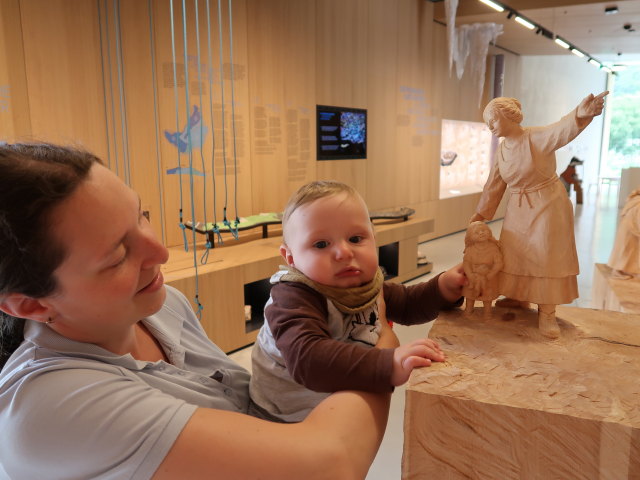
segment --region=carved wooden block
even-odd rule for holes
[[[557,315],[562,337],[553,341],[546,339],[538,332],[536,311],[512,310],[516,318],[510,321],[501,320],[506,310],[497,308],[492,319],[465,318],[459,310],[443,313],[436,321],[428,336],[438,341],[447,356],[447,362],[414,371],[407,386],[404,429],[405,439],[402,471],[404,480],[431,479],[447,480],[462,479],[602,479],[615,480],[640,478],[640,330],[640,315],[558,306]]]

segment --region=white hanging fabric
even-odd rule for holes
[[[489,44],[495,41],[499,35],[503,33],[503,26],[495,23],[477,23],[455,26],[455,20],[458,0],[445,0],[445,11],[447,22],[447,31],[449,55],[449,69],[455,62],[456,68],[456,74],[458,79],[462,78],[467,60],[469,58],[471,74],[478,88],[477,90],[478,106],[482,97],[486,68],[486,60]]]

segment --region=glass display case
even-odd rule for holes
[[[491,154],[492,134],[484,123],[452,120],[443,119],[441,132],[440,180],[440,199],[481,192],[488,177],[491,164]]]

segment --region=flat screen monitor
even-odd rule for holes
[[[367,147],[367,111],[363,109],[317,105],[317,160],[352,159],[365,159]]]

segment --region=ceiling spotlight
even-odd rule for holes
[[[558,37],[553,41],[557,44],[563,48],[567,49],[571,46],[570,45],[559,37]]]
[[[522,25],[531,30],[535,29],[535,25],[527,20],[519,16],[516,16],[515,19],[516,22]]]
[[[587,61],[591,64],[599,68],[601,67],[601,64],[596,60],[592,58],[591,58]]]
[[[581,58],[582,58],[586,55],[584,53],[579,50],[572,48],[571,51],[573,54]]]
[[[627,69],[627,65],[621,64],[615,64],[610,67],[612,71],[616,72],[625,70]]]
[[[481,0],[479,1],[499,12],[503,12],[504,10],[504,8],[500,5],[490,0]]]
[[[604,12],[607,15],[617,14],[618,13],[618,9],[617,6],[612,6],[608,7],[605,7]]]

